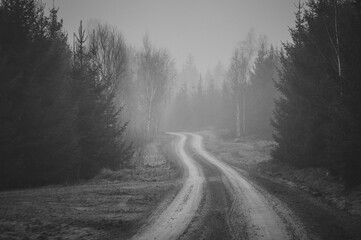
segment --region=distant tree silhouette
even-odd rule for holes
[[[250,80],[250,84],[246,93],[247,97],[246,108],[247,115],[246,116],[246,122],[248,127],[247,134],[254,134],[265,137],[271,138],[273,133],[273,128],[271,125],[271,120],[274,108],[274,102],[277,97],[275,82],[278,82],[278,76],[279,58],[278,53],[272,46],[268,49],[264,42],[259,49],[257,58],[255,62],[254,73],[251,74]]]

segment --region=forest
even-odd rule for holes
[[[275,140],[276,146],[272,152],[273,160],[299,168],[323,168],[328,170],[330,174],[340,180],[347,189],[357,186],[361,183],[361,97],[360,67],[361,63],[361,1],[344,0],[340,1],[320,0],[303,3],[299,2],[295,9],[295,27],[290,29],[292,41],[283,43],[281,50],[268,45],[265,36],[257,38],[251,29],[246,38],[235,48],[229,67],[225,71],[220,64],[204,78],[198,74],[190,59],[184,66],[181,77],[192,84],[183,84],[175,99],[171,115],[174,119],[170,122],[181,129],[195,130],[200,128],[221,129],[226,130],[226,135],[234,137],[255,136]]]
[[[230,138],[239,138],[251,136],[275,141],[275,148],[271,151],[273,160],[299,168],[320,167],[326,169],[343,183],[347,189],[361,184],[361,80],[361,2],[357,0],[324,0],[300,2],[295,9],[295,26],[289,30],[292,40],[284,43],[278,48],[269,43],[266,36],[258,36],[253,29],[235,46],[228,66],[220,63],[205,74],[200,73],[191,54],[179,72],[170,51],[152,43],[151,38],[145,33],[142,48],[136,48],[126,41],[120,30],[110,25],[98,22],[88,29],[80,21],[77,33],[67,33],[63,27],[63,20],[58,17],[58,7],[49,8],[37,0],[1,0],[0,8],[0,189],[20,188],[72,182],[93,177],[105,168],[115,170],[123,168],[132,168],[132,156],[160,132],[215,130]]]
[[[46,16],[45,5],[33,0],[23,0],[17,1],[3,0],[0,6],[0,44],[1,106],[0,189],[38,186],[56,183],[68,183],[93,177],[103,168],[115,170],[128,167],[135,149],[145,141],[149,140],[158,130],[160,106],[173,77],[174,72],[173,61],[166,50],[154,47],[148,38],[144,36],[144,49],[135,50],[126,44],[121,33],[107,24],[98,23],[87,32],[80,21],[78,32],[71,37],[63,29],[62,22],[57,15],[58,9],[53,7]]]

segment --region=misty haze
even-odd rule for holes
[[[0,0],[0,240],[41,239],[199,240],[248,240],[336,240],[361,239],[361,0],[59,0]]]

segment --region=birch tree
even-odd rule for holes
[[[164,49],[157,49],[150,43],[149,39],[146,35],[143,40],[143,48],[139,54],[138,75],[139,80],[143,93],[143,105],[145,110],[146,132],[148,138],[157,132],[159,127],[160,114],[159,112],[160,108],[164,102],[167,92],[169,92],[170,84],[174,77],[174,64],[168,52]]]
[[[302,5],[298,3],[296,16],[295,27],[290,30],[292,41],[284,45],[285,53],[281,55],[282,68],[280,72],[280,81],[276,85],[281,94],[281,98],[277,101],[273,123],[276,130],[274,136],[278,146],[271,152],[274,159],[305,168],[314,167],[327,169],[335,177],[340,178],[347,189],[361,184],[360,141],[361,102],[360,95],[361,90],[360,75],[361,54],[360,41],[361,18],[359,1],[345,0],[319,0],[317,1],[307,1],[307,9],[302,9]]]
[[[246,132],[246,123],[245,119],[246,111],[245,113],[246,96],[245,92],[249,81],[250,74],[252,70],[256,52],[256,45],[255,34],[253,30],[250,30],[245,40],[240,42],[238,47],[234,51],[229,71],[229,76],[234,86],[234,94],[236,105],[236,131],[238,137]]]
[[[105,24],[98,23],[89,34],[89,39],[92,57],[92,59],[99,67],[100,78],[108,83],[108,88],[109,94],[112,94],[117,97],[118,105],[124,105],[125,97],[121,97],[126,94],[125,82],[126,80],[125,76],[128,65],[127,48],[124,40],[120,32],[118,32],[115,28]]]

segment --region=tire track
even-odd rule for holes
[[[186,150],[201,167],[204,173],[205,178],[204,195],[200,206],[197,212],[197,216],[193,219],[191,223],[180,239],[181,240],[215,239],[220,240],[227,240],[232,239],[231,232],[229,229],[227,222],[228,216],[228,210],[232,202],[229,193],[225,187],[223,181],[224,176],[217,167],[213,165],[203,158],[192,149],[190,142],[190,138],[187,138]]]
[[[177,239],[186,229],[192,220],[199,206],[203,195],[204,175],[202,170],[189,155],[187,155],[184,149],[186,140],[187,139],[186,135],[179,133],[170,133],[173,135],[177,136],[178,138],[175,150],[184,168],[183,186],[173,200],[164,211],[159,214],[159,216],[154,217],[152,222],[150,222],[137,233],[132,239],[145,239],[149,240],[154,239],[160,240]]]
[[[263,194],[262,194],[234,169],[228,165],[218,160],[206,151],[203,146],[203,138],[199,135],[189,133],[192,137],[192,145],[195,151],[203,158],[218,168],[224,175],[226,180],[224,184],[232,196],[232,204],[227,215],[229,216],[228,223],[233,239],[242,239],[240,238],[255,239],[279,240],[288,239],[304,239],[304,231],[301,226],[292,226],[302,233],[297,236],[289,230],[290,222],[285,222],[269,202]],[[246,237],[244,232],[244,228],[239,225],[246,225]]]

